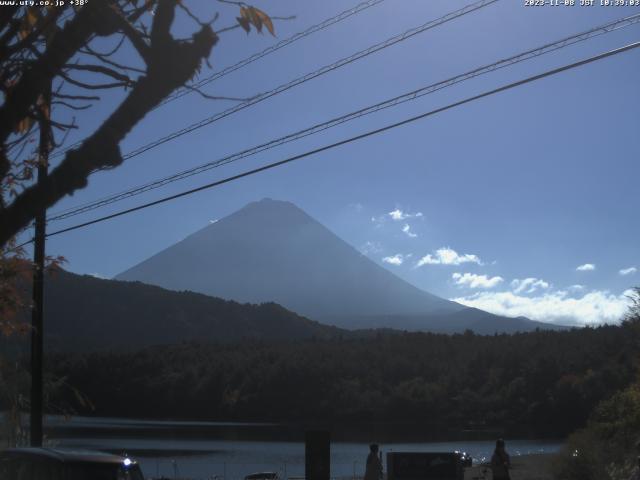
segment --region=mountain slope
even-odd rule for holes
[[[237,301],[254,303],[275,302],[308,318],[347,329],[392,328],[402,330],[426,330],[451,333],[472,329],[479,333],[512,332],[556,327],[524,318],[514,319],[491,314],[443,299],[413,286],[366,257],[292,203],[265,199],[249,204],[240,210],[206,227],[115,277],[121,280],[135,280],[175,290],[189,290]]]
[[[128,349],[160,344],[173,344],[187,341],[210,342],[226,342],[250,339],[271,341],[334,337],[341,333],[339,329],[322,325],[291,312],[276,304],[248,305],[191,292],[175,292],[137,282],[123,282],[73,274],[65,271],[60,271],[48,280],[45,287],[46,333],[48,348],[56,350],[85,351],[99,349]]]
[[[333,317],[345,318],[366,315],[390,315],[441,314],[462,311],[464,307],[421,290],[399,278],[369,259],[291,203],[266,199],[259,202],[253,202],[237,212],[199,231],[117,276],[118,280],[135,280],[176,290],[186,289],[237,301],[254,303],[273,301],[310,318],[321,321]],[[402,324],[386,326],[403,328]],[[340,326],[349,327],[348,321]]]

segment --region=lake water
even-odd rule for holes
[[[111,451],[128,454],[139,461],[147,477],[157,477],[232,480],[242,479],[246,474],[262,471],[277,471],[282,479],[304,476],[304,444],[302,432],[282,425],[202,422],[166,422],[106,419],[73,418],[69,423],[57,418],[48,418],[49,440],[53,445]],[[411,435],[412,441],[402,441],[394,434],[386,444],[381,436],[369,440],[379,442],[383,454],[392,451],[463,451],[470,455],[476,463],[487,461],[493,450],[495,440],[413,441],[416,435]],[[368,453],[368,441],[341,438],[331,442],[331,476],[347,478],[360,477],[364,474],[364,462]],[[512,456],[556,452],[562,445],[561,441],[507,439],[507,449]]]

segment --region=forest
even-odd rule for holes
[[[133,352],[54,354],[47,358],[46,369],[83,393],[91,402],[77,402],[75,390],[61,390],[55,394],[55,402],[75,405],[79,414],[145,418],[296,422],[322,421],[332,423],[409,422],[434,429],[497,429],[509,435],[564,436],[585,425],[595,406],[637,381],[640,340],[640,320],[631,317],[620,325],[557,331],[539,331],[510,335],[480,336],[470,331],[453,335],[425,333],[384,333],[362,338],[311,339],[293,342],[195,343],[149,347]]]

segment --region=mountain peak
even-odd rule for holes
[[[247,211],[258,212],[268,214],[276,214],[288,212],[307,215],[304,211],[294,204],[288,201],[278,200],[266,197],[258,201],[250,202],[235,213],[239,213]]]
[[[117,276],[121,280],[137,280],[175,290],[189,290],[237,301],[253,303],[276,302],[300,314],[315,320],[322,320],[368,315],[413,314],[460,311],[464,307],[421,290],[396,276],[370,259],[342,240],[294,204],[286,201],[265,198],[249,204]]]
[[[239,232],[251,230],[253,235],[264,237],[267,232],[271,232],[275,229],[281,229],[298,228],[302,225],[315,222],[316,221],[294,204],[288,201],[276,200],[268,197],[261,200],[248,203],[244,207],[195,233],[191,237],[197,237],[201,235],[209,235],[213,232],[219,232],[223,230],[233,229]]]

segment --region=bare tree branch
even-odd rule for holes
[[[96,169],[116,167],[123,161],[118,145],[139,121],[173,91],[191,79],[219,39],[209,26],[204,26],[195,34],[190,42],[178,42],[170,36],[170,28],[174,18],[175,0],[161,0],[154,18],[151,43],[149,47],[147,75],[140,78],[122,103],[111,115],[78,149],[69,151],[62,162],[52,171],[45,181],[28,188],[15,199],[13,203],[0,211],[0,246],[4,244],[18,232],[27,226],[37,211],[52,205],[65,196],[86,186],[89,174]],[[104,14],[121,17],[119,13],[112,10]]]
[[[86,55],[92,56],[107,64],[125,71],[130,71],[144,74],[146,71],[140,68],[123,65],[108,58],[108,55],[104,55],[100,53],[95,51],[88,45],[81,51]],[[122,39],[127,38],[123,34]]]
[[[247,97],[240,97],[218,96],[214,96],[206,93],[202,91],[198,88],[191,85],[185,85],[183,88],[194,92],[199,94],[204,98],[210,100],[222,100],[235,101],[242,102],[249,101],[257,96]]]
[[[129,21],[120,14],[116,14],[115,19],[117,22],[119,28],[129,40],[132,44],[140,56],[148,65],[149,61],[150,49],[143,36]]]
[[[106,2],[89,2],[67,23],[64,29],[56,34],[46,51],[20,78],[17,84],[11,91],[0,108],[0,142],[3,143],[12,132],[19,121],[25,117],[29,108],[45,90],[50,83],[53,77],[57,75],[61,68],[86,42],[89,37],[98,29],[107,32],[105,25],[110,9]]]
[[[120,38],[118,42],[116,43],[115,47],[107,52],[98,52],[93,49],[90,45],[85,45],[83,48],[91,52],[91,54],[102,57],[109,57],[115,54],[122,46],[126,37],[123,33]]]
[[[134,83],[129,76],[116,71],[110,68],[101,65],[79,64],[69,64],[64,66],[64,70],[71,70],[86,71],[103,75],[108,76],[123,83],[131,85]]]
[[[86,110],[92,107],[93,106],[92,104],[78,105],[73,105],[69,103],[62,101],[54,101],[50,104],[54,105],[58,105],[74,110],[78,111],[82,110]]]
[[[126,88],[132,84],[129,82],[116,82],[104,84],[91,84],[74,79],[62,71],[58,74],[63,78],[69,83],[84,89],[97,90],[116,88]]]
[[[52,94],[55,98],[59,98],[71,100],[93,100],[97,101],[101,99],[99,96],[74,95],[73,95],[57,93]]]

